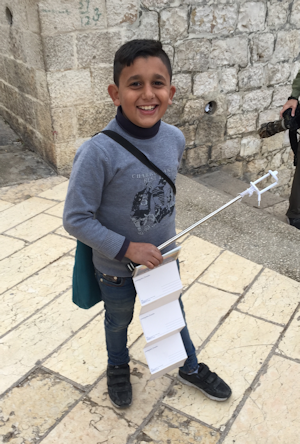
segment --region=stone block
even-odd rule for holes
[[[115,117],[117,109],[113,103],[108,102],[100,104],[96,107],[79,107],[76,109],[77,123],[77,135],[82,138],[88,137],[92,137],[95,133],[99,132]]]
[[[243,176],[243,162],[239,161],[237,161],[233,163],[229,163],[222,166],[222,171],[226,172],[226,173],[230,174],[234,177],[239,178],[241,179]]]
[[[270,33],[265,33],[261,34],[254,34],[251,42],[251,46],[252,62],[266,62],[270,60],[272,56],[274,48],[274,35]]]
[[[300,19],[300,0],[294,0],[292,6],[291,16],[290,20],[291,24],[295,25],[295,26],[299,27]]]
[[[28,124],[34,128],[36,127],[36,115],[38,110],[37,109],[37,101],[33,100],[29,97],[28,96],[21,93],[19,93],[18,96],[18,116],[21,118]]]
[[[25,64],[27,60],[26,57],[25,46],[23,38],[23,31],[19,29],[14,27],[10,27],[9,30],[9,36],[8,41],[9,55],[15,59],[24,62]]]
[[[207,71],[209,64],[209,59],[211,48],[211,44],[209,40],[205,39],[190,39],[192,40],[187,40],[175,47],[175,61],[174,63],[176,71]]]
[[[172,101],[172,105],[169,106],[166,112],[163,117],[163,121],[164,121],[169,124],[174,125],[178,125],[182,124],[182,115],[185,102],[182,98],[178,100],[174,100]]]
[[[263,2],[257,1],[259,2],[247,2],[240,6],[238,22],[238,29],[242,32],[255,32],[264,30],[265,26],[266,10],[266,6]]]
[[[253,112],[249,113],[241,114],[238,114],[228,118],[227,123],[227,131],[228,135],[232,136],[245,133],[256,131],[256,129],[257,113]]]
[[[200,120],[204,115],[204,110],[206,103],[207,102],[203,99],[197,99],[193,100],[188,100],[185,105],[184,108],[183,116],[183,120],[190,123]]]
[[[1,79],[0,80],[0,104],[5,107],[9,106],[8,103],[6,91],[7,91],[7,87]]]
[[[48,72],[47,77],[48,81],[48,85],[52,106],[59,108],[64,104],[64,106],[72,106],[76,105],[83,106],[93,102],[92,98],[91,77],[89,69],[83,69],[79,70],[73,70],[61,72]]]
[[[282,26],[286,24],[288,15],[290,2],[288,1],[282,0],[284,1],[278,2],[268,3],[268,10],[267,23],[270,29],[277,29]]]
[[[243,100],[243,110],[246,111],[252,111],[256,110],[260,111],[265,109],[266,108],[270,105],[272,99],[273,91],[272,89],[262,89],[253,91],[250,92],[245,94]]]
[[[43,104],[45,103],[36,102],[36,128],[39,133],[44,137],[52,142],[53,142],[53,134],[52,121],[50,111],[50,107],[48,103]]]
[[[210,5],[202,5],[193,7],[191,14],[190,23],[190,27],[189,32],[197,35],[202,32],[207,33],[214,33],[212,34],[220,33],[229,34],[234,32],[236,26],[237,16],[237,3],[232,5],[220,5],[216,6]]]
[[[139,12],[138,25],[137,29],[135,26],[127,27],[126,32],[126,41],[134,39],[152,39],[159,40],[159,17],[157,12],[153,11],[143,11],[145,10]]]
[[[270,85],[275,85],[277,84],[286,82],[289,78],[291,73],[291,69],[289,64],[287,63],[278,63],[274,65],[272,64],[268,64],[267,67],[267,84]]]
[[[165,51],[169,58],[171,63],[172,69],[174,72],[174,56],[175,52],[173,46],[167,44],[163,44],[163,50]]]
[[[220,91],[226,93],[235,91],[237,86],[237,69],[235,68],[226,68],[221,71],[219,75],[220,81]]]
[[[255,155],[255,154],[259,154],[261,144],[261,140],[259,137],[253,136],[248,136],[250,137],[243,138],[241,141],[241,146],[240,153],[241,157],[247,157]]]
[[[124,24],[122,23],[132,25],[138,18],[139,8],[139,4],[138,0],[123,0],[121,6],[119,0],[110,0],[106,5],[107,23],[108,27],[112,27]]]
[[[272,122],[279,119],[280,118],[279,115],[281,108],[277,108],[275,109],[269,109],[264,111],[259,114],[259,120],[258,127],[259,127],[264,123]]]
[[[274,92],[272,104],[273,107],[282,107],[286,102],[291,93],[292,87],[291,89],[291,85],[286,85],[288,86],[275,86],[274,88]]]
[[[25,65],[21,62],[18,62],[12,59],[5,58],[5,65],[8,83],[18,89],[22,92],[37,98],[37,91],[35,74],[35,70]]]
[[[92,85],[93,95],[96,102],[111,101],[111,99],[108,93],[108,85],[114,83],[113,78],[113,66],[108,66],[104,67],[91,67]]]
[[[255,66],[251,66],[239,72],[238,76],[239,80],[239,89],[243,89],[246,90],[256,88],[263,86],[263,85],[265,81],[265,74],[263,66],[259,65]]]
[[[5,67],[5,56],[0,55],[0,79],[4,80],[6,81],[7,79]]]
[[[17,89],[13,88],[8,85],[5,85],[6,97],[7,103],[6,101],[6,106],[8,110],[9,110],[17,116],[19,115],[19,100],[18,98],[20,93],[19,93]]]
[[[227,109],[229,114],[235,114],[239,112],[241,110],[242,106],[242,97],[238,94],[228,94],[227,97]]]
[[[44,59],[43,54],[42,43],[40,35],[28,31],[23,33],[24,47],[26,62],[29,66],[36,69],[40,69],[45,70]]]
[[[121,45],[123,43],[121,34],[118,30],[113,32],[103,32],[83,33],[77,34],[77,48],[78,62],[80,66],[85,67],[89,67],[94,65],[98,65],[102,63],[108,64],[112,64],[114,59],[114,55],[117,50]]]
[[[52,108],[51,111],[53,131],[53,136],[55,143],[61,143],[70,140],[74,140],[76,137],[76,116],[74,108]]]
[[[9,30],[8,26],[0,25],[0,39],[1,43],[0,48],[0,53],[4,55],[10,55],[9,42]]]
[[[205,146],[200,146],[186,150],[186,162],[185,164],[188,169],[191,169],[198,168],[207,164],[209,159],[209,148]]]
[[[274,63],[282,61],[288,61],[297,57],[299,54],[300,37],[299,30],[294,29],[290,31],[279,31],[277,37],[275,49],[272,61]]]
[[[204,116],[199,123],[197,130],[196,135],[195,141],[196,145],[203,145],[210,146],[224,141],[224,138],[226,121],[224,117]]]
[[[219,88],[218,75],[216,72],[210,71],[212,72],[206,72],[195,75],[194,78],[193,91],[194,95],[199,96],[206,95],[204,96],[209,96],[209,94],[213,94],[218,93]]]
[[[7,5],[9,8],[12,14],[13,18],[13,27],[22,30],[27,30],[28,28],[27,16],[26,11],[26,2],[28,1],[13,0],[9,0],[9,2],[4,3],[5,7]],[[7,18],[6,20],[6,15],[5,13],[3,19],[8,23]]]
[[[46,71],[58,71],[62,70],[73,69],[75,64],[74,56],[75,50],[75,43],[73,34],[62,34],[54,36],[43,36],[43,44],[46,69]]]
[[[46,74],[44,70],[36,70],[35,73],[36,80],[36,84],[37,98],[42,102],[50,102],[50,98],[48,88],[48,86]]]
[[[278,133],[269,138],[263,139],[262,140],[262,155],[267,155],[267,154],[275,152],[281,149],[283,145],[283,141],[284,135],[283,133]]]
[[[71,0],[64,0],[63,2],[60,0],[44,0],[39,3],[39,13],[42,35],[52,35],[61,32],[69,32],[88,29],[103,29],[106,27],[105,10],[105,3],[101,0],[83,0],[75,3]]]
[[[169,8],[165,9],[161,12],[160,19],[161,40],[165,42],[170,42],[185,38],[188,36],[188,7],[184,6],[185,7]]]
[[[191,93],[192,82],[191,75],[189,74],[184,74],[178,73],[173,76],[172,84],[176,87],[176,98],[183,97],[188,98]]]
[[[250,181],[256,180],[259,177],[263,175],[267,172],[268,168],[267,169],[268,163],[267,159],[263,158],[262,159],[258,158],[254,159],[246,164],[245,171],[245,177]]]
[[[240,151],[241,144],[241,140],[239,139],[229,139],[218,145],[215,145],[212,147],[211,158],[212,161],[222,160],[235,158],[239,153]]]
[[[197,125],[191,125],[187,123],[183,126],[178,126],[178,127],[183,133],[185,137],[186,142],[186,146],[188,146],[189,147],[194,145],[195,141],[195,137],[196,133]]]
[[[210,56],[210,68],[215,68],[220,66],[229,65],[238,65],[242,67],[247,66],[248,62],[248,39],[243,36],[234,37],[228,38],[221,40],[213,40],[212,45]]]
[[[142,4],[145,8],[159,10],[166,7],[174,6],[178,6],[179,3],[178,0],[142,0]]]
[[[29,30],[36,33],[40,33],[40,24],[39,20],[38,3],[36,0],[26,0],[26,9],[28,28]]]
[[[56,159],[56,166],[60,174],[66,175],[69,176],[71,172],[73,161],[77,150],[75,146],[74,142],[66,142],[64,143],[56,143],[55,145]]]

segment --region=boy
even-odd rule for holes
[[[93,248],[93,261],[105,308],[105,328],[108,357],[107,377],[108,391],[112,404],[121,409],[130,406],[132,399],[127,341],[127,329],[132,319],[136,294],[131,275],[125,265],[131,261],[152,269],[162,263],[162,253],[155,247],[175,235],[175,197],[169,184],[108,136],[100,133],[82,145],[76,153],[64,210],[64,227],[72,235]],[[176,89],[171,83],[172,71],[169,59],[160,42],[151,40],[133,40],[121,46],[114,56],[114,83],[108,86],[109,95],[118,108],[116,118],[111,121],[106,128],[115,131],[131,142],[174,181],[176,176],[185,145],[185,139],[180,130],[160,120],[171,103]],[[231,394],[230,387],[204,364],[198,364],[194,347],[186,326],[181,333],[188,357],[179,373],[180,380],[199,389],[211,399],[225,401]]]

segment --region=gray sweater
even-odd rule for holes
[[[170,185],[163,179],[143,164],[124,148],[105,135],[100,133],[84,143],[78,150],[75,156],[64,209],[63,222],[66,231],[93,249],[93,261],[96,268],[105,274],[121,277],[132,276],[126,266],[129,260],[125,257],[120,261],[115,259],[124,244],[125,238],[130,241],[151,243],[157,246],[175,235],[175,199]],[[174,181],[176,176],[185,145],[185,140],[181,131],[177,128],[162,122],[157,134],[149,139],[138,139],[131,136],[122,129],[114,118],[105,129],[109,129],[119,133],[133,144]],[[164,250],[165,252],[174,247],[174,245]]]

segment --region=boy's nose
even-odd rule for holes
[[[149,100],[154,98],[155,94],[151,86],[152,85],[145,85],[144,90],[143,88],[142,98],[146,100]]]

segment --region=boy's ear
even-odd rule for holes
[[[176,91],[176,87],[173,85],[171,85],[169,95],[169,99],[168,104],[170,105],[172,104],[172,100]]]
[[[110,84],[108,87],[108,92],[112,100],[115,105],[116,106],[120,106],[119,92],[118,87],[114,84]]]

